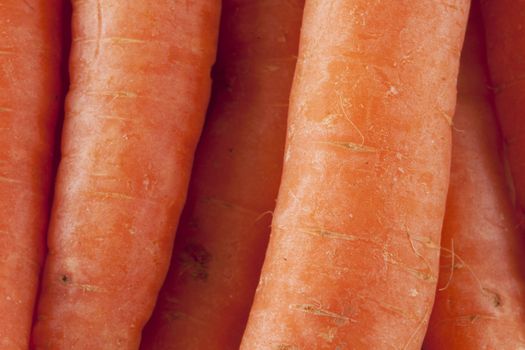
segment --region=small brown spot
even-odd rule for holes
[[[208,272],[209,266],[211,259],[211,255],[202,245],[198,244],[188,244],[184,249],[182,253],[180,258],[182,262],[188,269],[191,275],[194,279],[201,280],[206,280],[208,277]]]
[[[69,281],[69,279],[67,275],[62,275],[61,278],[62,283],[67,284]]]
[[[502,299],[500,294],[492,290],[485,288],[483,288],[483,290],[491,300],[493,306],[497,308],[502,306]]]

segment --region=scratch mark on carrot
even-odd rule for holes
[[[100,39],[94,38],[78,38],[73,41],[76,43],[80,42],[87,43],[96,42],[98,41],[102,43],[119,44],[142,44],[147,42],[144,40],[134,38],[122,37],[105,37]]]
[[[443,117],[449,126],[454,126],[453,120],[453,116],[452,116],[447,113],[443,111],[439,108],[438,107],[434,107],[434,108],[439,114],[439,115]]]
[[[376,243],[371,240],[353,235],[332,231],[327,230],[320,228],[304,228],[299,230],[299,232],[307,234],[314,236],[330,238],[343,240],[350,241],[360,241],[358,240],[366,241],[372,243]]]
[[[87,194],[92,196],[96,196],[108,198],[113,199],[132,200],[136,200],[137,198],[127,195],[121,193],[113,192],[95,191],[97,192],[88,192]]]
[[[123,117],[108,115],[97,115],[94,117],[101,119],[111,120],[128,121],[135,121],[135,119],[131,118]]]
[[[13,110],[13,109],[5,107],[0,107],[0,113],[5,113],[12,112]]]
[[[288,308],[296,310],[306,313],[311,314],[318,316],[332,318],[337,321],[346,323],[350,321],[355,321],[346,316],[327,310],[322,309],[314,305],[310,304],[291,304]]]
[[[379,151],[375,148],[370,146],[366,146],[362,144],[358,144],[350,142],[341,142],[333,141],[335,142],[327,141],[318,142],[318,143],[323,144],[330,145],[352,151],[366,153],[374,153]]]
[[[137,93],[129,91],[118,91],[107,90],[103,91],[88,91],[87,93],[88,95],[99,96],[104,96],[113,97],[114,99],[119,98],[135,98],[139,95]]]

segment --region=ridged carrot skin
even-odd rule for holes
[[[451,120],[454,110],[459,59],[470,1],[432,1],[306,0],[297,68],[292,89],[283,175],[273,222],[272,233],[260,281],[241,348],[245,350],[272,349],[420,349],[433,303],[437,279],[440,236],[448,185],[451,141]]]
[[[220,1],[107,1],[83,0],[73,1],[72,36],[73,42],[70,63],[71,86],[67,98],[62,150],[48,241],[49,252],[47,256],[33,342],[34,349],[138,349],[142,329],[152,312],[156,298],[168,269],[176,226],[185,199],[194,152],[201,130],[210,92],[210,73],[215,57],[220,7]]]
[[[61,80],[62,48],[62,20],[64,0],[34,1],[5,0],[0,2],[0,349],[28,349],[34,307],[42,264],[46,233],[51,203],[51,190],[56,132],[60,106],[63,101],[63,88]]]
[[[285,138],[288,101],[298,49],[298,41],[304,0],[269,0],[263,1],[241,0],[224,0],[223,5],[218,57],[215,69],[213,95],[204,131],[197,152],[187,203],[179,226],[171,268],[151,320],[145,329],[142,350],[185,349],[238,349],[245,326],[257,283],[270,231],[271,212],[274,208],[280,181]]]
[[[516,349],[525,348],[525,278],[520,267],[520,260],[524,255],[523,243],[519,241],[511,203],[505,182],[502,163],[498,153],[500,141],[489,89],[483,33],[480,14],[473,11],[466,37],[459,74],[457,111],[454,118],[453,145],[450,186],[442,237],[443,246],[438,290],[424,349],[476,350],[481,349]]]
[[[497,116],[501,127],[509,163],[510,172],[512,176],[518,210],[521,214],[521,220],[525,220],[525,151],[525,121],[521,108],[525,103],[525,61],[524,57],[525,47],[525,2],[518,0],[480,0],[484,22],[487,45],[487,54],[492,88],[494,92]]]

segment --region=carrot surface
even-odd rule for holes
[[[270,240],[260,281],[241,348],[246,350],[267,349],[420,349],[433,303],[437,277],[440,236],[448,185],[451,139],[451,121],[455,104],[455,88],[461,48],[470,1],[456,1],[452,4],[440,1],[306,0],[297,68],[292,90],[284,168]]]
[[[525,220],[525,151],[525,122],[521,108],[525,103],[525,35],[524,31],[525,21],[525,2],[520,0],[481,0],[487,44],[487,55],[492,86],[495,98],[497,116],[502,130],[516,197],[517,208],[521,213],[521,220]]]
[[[65,1],[59,0],[35,0],[30,1],[6,0],[0,2],[0,236],[0,349],[28,349],[35,301],[43,259],[45,236],[51,203],[51,190],[56,132],[60,106],[63,101],[63,86],[60,66],[63,62],[62,19]]]
[[[450,185],[441,244],[447,249],[442,250],[439,286],[424,349],[459,349],[463,350],[492,349],[519,349],[525,347],[525,279],[519,264],[520,257],[524,256],[523,244],[519,240],[510,200],[505,182],[502,163],[498,153],[500,139],[488,87],[485,48],[480,13],[473,7],[462,55],[459,77],[457,110],[454,118],[453,147]]]
[[[158,301],[153,317],[145,329],[142,349],[238,349],[254,294],[270,231],[271,212],[274,208],[282,170],[288,101],[298,48],[298,40],[304,0],[270,0],[262,1],[242,0],[224,0],[218,56],[214,77],[214,90],[205,128],[198,148],[187,202],[179,227],[170,271]]]
[[[71,84],[66,103],[66,117],[63,134],[62,155],[57,181],[48,241],[48,253],[33,340],[34,349],[135,349],[139,347],[141,331],[153,309],[156,297],[168,269],[173,239],[181,209],[184,202],[194,150],[200,133],[210,91],[210,72],[215,56],[220,6],[220,1],[174,1],[160,0],[113,1],[73,0],[72,37],[73,42],[70,60]]]

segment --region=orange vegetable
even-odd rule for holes
[[[453,6],[441,1],[306,0],[298,62],[291,99],[283,176],[274,217],[272,233],[260,281],[241,348],[246,350],[269,349],[420,349],[433,303],[437,277],[440,236],[448,185],[451,139],[451,119],[454,112],[457,70],[470,1],[455,1]]]
[[[524,252],[514,220],[512,208],[505,183],[502,165],[498,153],[498,148],[500,140],[488,88],[483,33],[479,11],[473,11],[466,38],[459,78],[459,91],[457,109],[454,119],[453,148],[450,186],[442,239],[446,249],[442,251],[439,286],[424,349],[476,350],[481,349],[519,349],[525,346],[525,280],[518,264]]]
[[[135,349],[139,347],[141,331],[152,312],[156,297],[168,269],[174,235],[187,188],[194,150],[200,133],[210,91],[210,70],[215,58],[220,2],[208,0],[190,1],[113,1],[75,0],[73,4],[72,32],[73,42],[70,63],[71,85],[67,100],[61,159],[48,241],[49,252],[47,257],[33,340],[34,349]]]
[[[303,0],[272,0],[256,2],[249,0],[224,0],[217,64],[215,68],[214,91],[205,129],[197,153],[186,207],[179,226],[171,268],[151,320],[145,330],[142,349],[238,349],[254,294],[270,230],[271,212],[274,208],[281,175],[285,136],[288,100],[296,59]]]
[[[0,2],[0,236],[0,349],[28,349],[33,312],[43,258],[45,235],[51,203],[51,187],[57,124],[63,93],[61,66],[63,58],[62,25],[64,0],[36,1],[5,0]]]
[[[501,126],[515,191],[517,207],[524,221],[525,211],[525,151],[525,122],[521,109],[525,102],[525,58],[524,54],[525,46],[525,36],[523,29],[525,22],[525,2],[517,0],[481,0],[482,10],[485,26],[489,69],[494,92],[497,115]]]

